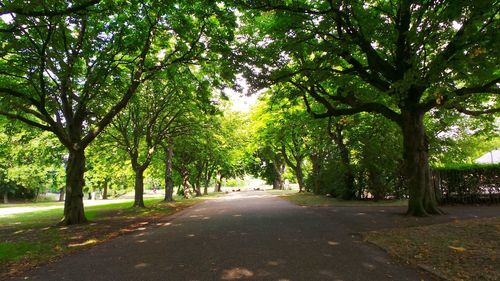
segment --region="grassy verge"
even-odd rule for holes
[[[161,202],[161,199],[144,199],[148,208],[142,209],[131,208],[132,200],[128,201],[103,205],[86,207],[86,216],[91,222],[85,224],[66,227],[56,226],[57,222],[61,219],[62,209],[53,209],[0,217],[0,279],[15,275],[28,269],[61,257],[76,250],[106,241],[119,235],[150,227],[162,225],[165,221],[167,215],[183,209],[201,201],[221,196],[217,194],[212,194],[208,196],[184,200],[177,197],[176,202],[170,203]]]
[[[500,217],[494,218],[460,221],[450,223],[407,228],[400,228],[369,232],[364,235],[366,240],[379,246],[384,249],[391,255],[432,272],[441,277],[450,280],[483,280],[487,281],[500,280]]]
[[[279,197],[290,201],[296,204],[303,206],[407,206],[407,200],[389,200],[377,201],[377,202],[369,200],[342,200],[335,198],[321,195],[317,195],[310,193],[300,193],[296,190],[266,190],[271,194],[279,196]]]

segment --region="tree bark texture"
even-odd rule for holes
[[[203,172],[203,167],[201,167],[201,169],[197,171],[196,177],[195,178],[195,182],[194,186],[195,196],[198,197],[202,196],[201,189],[201,180]],[[199,166],[198,168],[200,168]]]
[[[208,188],[210,183],[211,177],[212,179],[213,170],[208,167],[208,165],[207,164],[207,169],[204,180],[204,190],[203,194],[206,195],[208,195]]]
[[[165,176],[164,180],[165,186],[165,194],[164,201],[170,202],[174,201],[173,196],[174,186],[172,177],[173,173],[173,167],[172,163],[173,155],[173,150],[172,145],[169,145],[169,146],[165,148],[165,155],[166,155],[164,160],[165,166]]]
[[[282,149],[283,158],[290,168],[291,167],[294,172],[297,182],[299,186],[299,192],[301,192],[305,191],[305,187],[304,178],[302,167],[303,157],[301,156],[295,155],[292,151],[292,156],[295,161],[295,163],[293,163],[289,157],[288,157],[285,146],[283,146]]]
[[[102,199],[104,200],[108,199],[108,181],[105,181],[104,184],[103,188]]]
[[[407,215],[418,216],[425,216],[429,214],[439,214],[442,212],[438,209],[434,191],[430,181],[429,154],[428,156],[429,147],[428,140],[425,133],[425,127],[423,121],[424,113],[415,110],[411,111],[405,109],[402,114],[403,148],[403,154],[405,170],[405,177],[408,185],[409,195],[409,201]]]
[[[345,143],[343,133],[342,135],[343,126],[339,124],[335,124],[335,130],[333,133],[329,128],[329,133],[331,138],[337,146],[340,156],[341,162],[343,166],[344,173],[343,177],[344,179],[345,189],[342,195],[342,199],[347,200],[351,200],[356,198],[356,192],[354,183],[355,177],[351,167],[349,151]]]
[[[305,185],[304,176],[302,168],[302,164],[301,162],[297,162],[296,168],[295,171],[294,169],[297,180],[297,182],[299,186],[299,192],[304,192],[305,190]]]
[[[285,170],[286,167],[284,162],[279,157],[275,157],[274,161],[273,162],[274,174],[273,185],[273,189],[283,190],[284,188],[283,174]]]
[[[192,187],[190,183],[189,182],[189,172],[187,168],[183,167],[181,170],[182,179],[183,193],[183,198],[187,199],[191,197],[191,191],[190,191]]]
[[[322,163],[321,162],[320,156],[317,154],[311,154],[309,158],[310,158],[312,165],[313,187],[312,185],[313,193],[318,194],[320,190],[320,176]]]
[[[223,177],[222,173],[219,171],[218,170],[216,177],[216,181],[215,185],[214,192],[221,192],[222,181]]]
[[[63,202],[65,199],[65,188],[61,188],[59,194],[59,196],[58,201]]]
[[[85,161],[86,161],[84,149],[70,149],[68,161],[66,169],[66,192],[64,214],[61,224],[66,225],[78,224],[88,222],[84,214],[83,199],[84,176],[85,168]]]
[[[3,202],[4,204],[8,204],[9,203],[8,196],[8,192],[9,191],[5,190],[3,196]]]
[[[140,169],[136,169],[135,171],[134,169],[135,175],[135,188],[134,186],[135,191],[134,202],[133,207],[141,208],[145,207],[143,198],[144,192],[144,170]]]

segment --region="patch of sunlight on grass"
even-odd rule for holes
[[[89,245],[94,244],[98,242],[96,239],[90,239],[86,241],[81,243],[76,243],[68,244],[68,246],[69,248],[80,247]]]

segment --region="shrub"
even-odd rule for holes
[[[442,203],[500,203],[500,164],[485,165],[473,164],[465,164],[463,165],[450,165],[443,167],[434,168],[432,172],[432,179],[438,200]]]

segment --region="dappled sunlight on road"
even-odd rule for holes
[[[251,271],[245,268],[235,267],[237,268],[234,268],[226,270],[223,271],[223,276],[222,274],[221,280],[231,280],[248,278],[254,276],[254,273]]]
[[[149,266],[149,264],[145,263],[139,263],[135,265],[134,268],[138,269],[143,268],[145,268]]]
[[[332,246],[336,246],[340,244],[339,242],[332,241],[328,241],[328,244]]]

